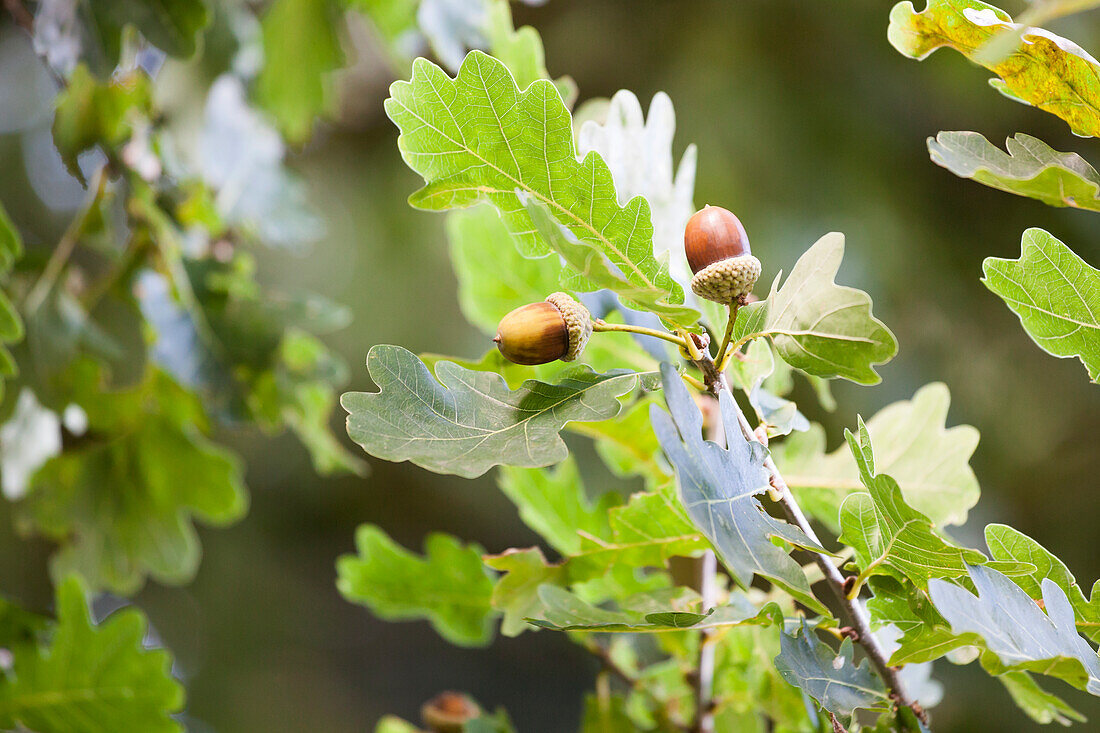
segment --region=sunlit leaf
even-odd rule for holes
[[[1044,579],[1041,584],[1044,610],[1008,577],[988,567],[968,566],[969,575],[978,591],[977,596],[958,586],[941,580],[929,582],[929,593],[936,606],[957,633],[970,632],[980,635],[989,649],[1006,669],[1031,671],[1056,676],[1079,688],[1100,696],[1100,661],[1095,650],[1076,631],[1073,609],[1063,590],[1052,579]]]
[[[1042,599],[1041,583],[1045,579],[1050,579],[1066,593],[1076,613],[1079,631],[1095,642],[1100,641],[1100,584],[1093,587],[1091,600],[1086,599],[1084,592],[1064,563],[1033,539],[1013,528],[1002,524],[990,524],[985,527],[985,538],[991,557],[996,560],[1015,561],[1029,564],[1036,569],[1027,575],[1016,575],[1011,578],[1034,600]]]
[[[425,556],[418,556],[396,544],[378,527],[364,523],[356,532],[357,554],[341,556],[337,562],[337,588],[347,600],[367,606],[376,615],[387,620],[428,619],[439,634],[452,643],[467,646],[483,646],[491,640],[493,613],[490,603],[493,581],[481,562],[482,549],[476,545],[464,545],[451,536],[437,533],[429,535],[425,542]]]
[[[1100,211],[1100,174],[1078,154],[1057,152],[1037,138],[1021,133],[1006,139],[1006,152],[1002,151],[976,132],[940,132],[936,137],[927,139],[932,160],[960,177],[969,178],[994,188],[1039,200],[1050,206]]]
[[[257,80],[256,98],[260,106],[272,116],[286,139],[293,143],[303,143],[309,138],[315,118],[330,109],[332,82],[327,75],[343,66],[343,57],[337,32],[339,15],[335,3],[330,0],[275,0],[262,18],[264,54],[264,66]]]
[[[983,283],[1006,302],[1010,309],[1018,315],[1026,332],[1047,353],[1063,358],[1080,358],[1093,382],[1100,381],[1100,271],[1092,267],[1057,239],[1042,229],[1030,228],[1023,233],[1021,257],[1017,260],[987,258],[983,264]]]
[[[599,537],[609,535],[608,510],[622,501],[613,493],[602,495],[597,503],[593,504],[586,495],[574,460],[570,457],[553,470],[523,468],[503,466],[500,471],[498,483],[502,491],[519,509],[522,520],[547,541],[551,547],[563,555],[572,555],[580,552],[582,544],[581,533]]]
[[[936,533],[930,520],[907,504],[897,483],[890,475],[876,472],[870,436],[861,419],[858,436],[846,430],[846,438],[857,463],[861,480],[868,491],[853,493],[845,499],[840,510],[841,541],[853,547],[857,564],[865,576],[875,572],[888,574],[900,580],[908,580],[921,589],[926,588],[929,578],[954,578],[966,575],[966,563],[984,562],[984,556],[979,552],[958,547],[950,543]]]
[[[536,80],[550,78],[545,65],[545,56],[541,37],[533,27],[526,26],[516,29],[513,22],[509,0],[489,0],[487,10],[487,20],[483,29],[487,44],[486,50],[508,67],[520,89],[524,89]],[[566,106],[571,107],[577,95],[576,83],[569,77],[563,77],[553,81]]]
[[[0,680],[0,725],[6,729],[15,727],[46,733],[70,733],[74,731],[148,731],[152,733],[172,733],[183,729],[171,716],[183,709],[184,690],[171,675],[171,657],[163,650],[143,648],[147,621],[134,607],[117,611],[99,624],[92,624],[80,581],[70,577],[59,585],[57,603],[58,618],[46,646],[25,645],[13,648],[11,672]]]
[[[756,496],[769,488],[769,475],[763,464],[766,451],[759,443],[746,441],[737,426],[736,408],[728,392],[723,391],[720,401],[727,449],[704,439],[702,433],[703,420],[699,409],[671,365],[663,364],[661,369],[668,414],[655,405],[651,410],[651,421],[662,448],[676,471],[682,502],[692,521],[714,545],[721,560],[740,585],[748,587],[757,573],[793,594],[798,600],[815,609],[824,610],[812,593],[799,564],[790,557],[789,550],[772,543],[772,538],[779,538],[799,547],[821,549],[796,527],[767,515]]]
[[[1087,722],[1085,717],[1058,697],[1044,690],[1029,673],[1022,671],[1010,671],[996,677],[1005,687],[1018,707],[1026,713],[1031,719],[1040,724],[1047,724],[1054,722],[1064,726],[1069,726],[1074,722]]]
[[[234,522],[247,512],[248,498],[237,459],[202,435],[207,419],[199,400],[163,373],[152,369],[144,383],[123,391],[105,390],[99,370],[86,360],[74,367],[73,394],[87,415],[90,440],[50,460],[36,473],[26,497],[17,507],[20,526],[55,539],[62,545],[50,562],[56,577],[77,571],[93,588],[128,594],[138,590],[148,574],[162,583],[179,584],[191,580],[202,555],[193,519],[218,526]]]
[[[1016,28],[1006,12],[977,0],[929,0],[925,10],[916,13],[912,2],[906,0],[895,5],[890,15],[889,40],[898,51],[911,58],[922,60],[938,48],[951,47],[998,75],[1005,90],[1015,98],[1044,110],[1065,120],[1077,135],[1094,136],[1100,133],[1100,64],[1077,44],[1039,28],[1031,28],[1023,33],[1021,47],[1004,59],[991,62],[980,57],[979,50],[998,33]]]
[[[889,706],[890,700],[880,678],[872,671],[868,662],[856,665],[853,658],[854,653],[851,640],[846,638],[837,653],[818,640],[812,627],[803,619],[801,633],[792,635],[784,632],[781,637],[781,651],[774,661],[778,670],[789,683],[805,691],[827,711],[843,717],[850,716],[856,709],[873,709]]]
[[[780,356],[788,363],[810,374],[822,377],[842,377],[861,384],[875,384],[881,380],[872,367],[890,360],[897,352],[897,342],[890,330],[871,314],[871,298],[863,291],[835,284],[834,279],[839,269],[844,250],[844,235],[832,232],[824,236],[802,255],[781,287],[777,276],[767,299],[741,308],[735,328],[735,337],[741,341],[762,336],[770,336]]]
[[[652,229],[648,204],[638,196],[622,207],[618,204],[611,173],[598,154],[590,153],[581,163],[576,160],[570,116],[553,84],[537,80],[521,93],[504,64],[476,50],[467,56],[456,78],[451,79],[441,69],[422,59],[415,63],[411,81],[394,83],[385,109],[401,130],[399,145],[406,163],[423,177],[428,184],[410,198],[412,204],[421,208],[440,210],[465,207],[486,199],[496,205],[524,254],[538,256],[550,251],[537,235],[520,193],[540,202],[583,243],[607,257],[632,286],[666,291],[669,305],[681,304],[684,293],[653,254]]]
[[[945,427],[950,404],[950,395],[946,385],[933,383],[920,388],[912,399],[892,403],[875,414],[866,424],[870,437],[879,449],[876,470],[893,477],[900,487],[906,503],[929,518],[937,526],[964,524],[970,508],[977,503],[980,493],[978,481],[968,463],[980,439],[977,430],[968,425]],[[804,510],[831,527],[836,527],[839,507],[845,496],[863,489],[857,465],[847,445],[825,454],[825,435],[820,426],[814,426],[809,433],[792,436],[772,449],[773,456]]]
[[[596,374],[584,366],[564,374],[557,384],[528,381],[519,390],[510,390],[500,375],[465,369],[451,362],[436,363],[434,377],[415,355],[401,347],[382,345],[372,347],[366,363],[380,391],[375,393],[346,393],[340,402],[349,413],[348,434],[370,454],[389,461],[408,460],[437,473],[450,473],[469,478],[479,476],[494,465],[545,466],[563,460],[569,452],[557,433],[570,421],[598,421],[615,416],[621,406],[616,398],[634,388],[639,378],[635,372],[623,371]]]

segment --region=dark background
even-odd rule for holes
[[[984,492],[959,538],[979,546],[986,522],[1005,522],[1036,538],[1068,564],[1087,591],[1099,573],[1100,393],[1078,361],[1053,359],[1034,346],[1005,305],[978,283],[984,256],[1018,257],[1020,235],[1029,225],[1046,228],[1094,265],[1100,262],[1100,217],[1019,198],[958,179],[929,162],[924,140],[940,130],[977,130],[996,143],[1021,130],[1100,162],[1098,143],[1073,137],[1058,119],[1004,99],[985,83],[990,74],[945,49],[920,64],[900,56],[885,40],[890,2],[554,0],[543,8],[514,7],[518,22],[534,24],[544,37],[551,74],[572,74],[584,99],[631,88],[646,105],[655,91],[669,92],[678,115],[677,155],[689,141],[700,145],[696,202],[725,205],[742,217],[769,281],[824,232],[845,231],[848,246],[840,281],[867,290],[901,344],[879,387],[833,386],[841,407],[834,415],[810,413],[827,424],[834,447],[844,427],[933,380],[948,383],[954,399],[948,424],[970,423],[983,433],[973,462]],[[333,561],[351,548],[355,526],[372,521],[415,550],[430,530],[448,531],[493,551],[536,543],[488,476],[471,482],[375,461],[369,478],[320,479],[295,440],[232,432],[223,437],[246,455],[253,508],[246,519],[230,529],[202,530],[205,558],[195,582],[184,588],[148,587],[136,598],[174,653],[189,690],[188,721],[197,731],[365,731],[386,711],[413,718],[421,702],[445,687],[467,690],[488,706],[506,705],[521,731],[573,731],[596,666],[563,637],[544,632],[497,640],[484,651],[451,648],[424,623],[385,624],[337,596]],[[353,308],[354,324],[328,341],[353,364],[351,389],[371,388],[362,362],[372,343],[399,343],[413,350],[476,356],[486,348],[484,337],[461,320],[442,227],[444,217],[411,210],[404,201],[420,182],[402,163],[381,105],[390,74],[366,56],[350,82],[344,113],[291,161],[310,183],[312,200],[327,218],[328,235],[305,257],[266,253],[260,263],[266,281],[320,290]],[[933,712],[937,731],[1031,730],[1000,685],[976,668],[936,663],[947,697]],[[13,537],[7,504],[0,506],[0,588],[34,606],[46,606],[45,544]],[[0,197],[34,220],[28,246],[50,246],[67,219],[30,200],[18,136],[0,136]],[[1052,26],[1094,52],[1100,47],[1096,19],[1085,16]],[[1100,701],[1052,680],[1048,687],[1100,722]],[[192,102],[186,78],[203,72],[195,65],[164,72],[178,76],[172,104],[185,112]],[[588,459],[582,468],[595,488],[624,488]]]

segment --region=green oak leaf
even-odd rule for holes
[[[1041,584],[1045,612],[1024,590],[1005,575],[989,567],[967,565],[969,576],[977,590],[977,596],[962,587],[940,580],[929,581],[929,594],[938,611],[946,618],[956,633],[970,632],[981,636],[986,646],[1003,668],[994,671],[1019,670],[1036,672],[1059,677],[1074,686],[1100,696],[1100,661],[1095,650],[1077,633],[1073,609],[1064,591],[1051,579],[1044,579]]]
[[[439,533],[430,534],[425,542],[425,555],[421,558],[396,544],[378,526],[363,524],[356,531],[356,554],[340,556],[337,561],[337,588],[347,600],[367,606],[375,615],[387,620],[427,619],[440,635],[452,643],[464,646],[483,646],[491,642],[494,613],[490,604],[493,582],[481,559],[482,549],[474,544],[464,545],[453,537]]]
[[[986,560],[980,552],[955,546],[936,533],[929,518],[908,505],[897,482],[889,475],[876,473],[871,439],[866,426],[860,418],[857,436],[850,431],[845,432],[850,449],[856,460],[861,480],[868,491],[853,493],[845,498],[840,510],[841,541],[855,549],[855,562],[861,569],[861,579],[876,573],[884,573],[903,581],[907,580],[924,590],[930,578],[956,578],[966,575],[966,563],[980,563]]]
[[[503,63],[476,50],[467,56],[454,80],[424,58],[415,61],[411,81],[394,83],[385,110],[401,131],[398,144],[406,163],[424,178],[427,185],[409,199],[415,207],[434,210],[462,208],[486,199],[496,205],[524,255],[537,256],[548,254],[548,245],[539,238],[522,199],[526,196],[547,206],[558,221],[568,227],[579,242],[606,256],[632,286],[668,293],[664,302],[672,306],[683,302],[683,291],[669,275],[667,261],[658,261],[653,252],[653,230],[647,201],[637,196],[622,207],[618,204],[611,172],[598,154],[590,153],[577,162],[570,115],[553,83],[538,79],[521,92]],[[576,289],[598,289],[578,276]]]
[[[651,409],[651,420],[660,445],[677,473],[681,500],[691,520],[713,544],[719,557],[736,581],[747,588],[757,574],[782,587],[808,606],[825,613],[825,609],[813,595],[800,566],[789,554],[789,550],[772,542],[774,537],[802,548],[825,552],[793,525],[774,518],[765,512],[756,496],[769,488],[769,476],[764,464],[766,449],[759,443],[746,441],[739,429],[735,405],[729,392],[723,391],[719,399],[727,449],[702,438],[703,419],[698,407],[673,367],[666,363],[661,369],[668,414],[655,405]]]
[[[584,366],[563,373],[555,385],[530,380],[517,390],[510,390],[499,374],[466,369],[451,362],[437,362],[434,378],[425,364],[412,353],[398,346],[376,345],[368,353],[367,366],[380,391],[375,393],[346,392],[340,402],[349,413],[347,429],[350,437],[370,454],[388,461],[410,461],[428,470],[473,478],[500,464],[533,467],[550,465],[564,459],[569,452],[558,434],[569,421],[596,421],[611,418],[620,411],[618,397],[634,389],[640,375],[626,370],[597,374]]]
[[[3,378],[15,376],[17,369],[16,361],[4,345],[21,340],[24,334],[24,328],[15,306],[4,292],[0,290],[0,400],[3,396],[4,388]],[[23,253],[22,239],[1,203],[0,205],[0,278],[5,277],[11,270],[15,262]]]
[[[446,219],[446,229],[451,250],[451,258],[458,281],[459,304],[466,319],[486,333],[494,333],[501,318],[513,309],[529,303],[543,300],[550,294],[560,289],[559,277],[563,269],[559,258],[554,256],[535,258],[524,257],[513,244],[511,233],[493,206],[478,205],[451,213]]]
[[[545,584],[539,588],[538,593],[541,603],[541,612],[538,618],[527,618],[528,622],[539,627],[559,631],[573,631],[651,633],[687,629],[717,628],[752,623],[766,625],[781,622],[782,613],[775,604],[771,604],[759,610],[739,594],[732,597],[729,604],[707,609],[700,607],[696,596],[686,605],[679,599],[684,607],[693,610],[681,610],[670,605],[669,592],[656,591],[640,611],[630,607],[616,611],[595,606],[565,589],[554,585]],[[623,605],[638,604],[639,598],[625,600]],[[667,589],[678,593],[681,589]]]
[[[172,733],[183,729],[171,716],[183,709],[184,690],[171,674],[171,658],[165,650],[144,648],[147,621],[135,607],[116,611],[99,624],[92,624],[82,584],[73,576],[60,583],[57,593],[57,622],[53,626],[48,645],[25,644],[13,648],[11,672],[0,680],[0,726],[6,729],[15,727],[46,733],[70,733],[74,731],[147,731],[151,733]]]
[[[58,541],[61,546],[50,562],[55,578],[78,572],[91,587],[128,595],[139,589],[148,575],[165,584],[181,584],[193,579],[202,554],[193,519],[212,525],[229,525],[247,513],[248,495],[242,480],[242,469],[237,458],[205,437],[207,419],[199,397],[185,390],[164,373],[152,368],[139,386],[116,391],[105,387],[99,367],[84,359],[72,369],[74,401],[88,414],[88,440],[50,460],[34,475],[26,497],[17,506],[18,526],[24,531],[34,530]]]
[[[977,643],[980,638],[973,634],[956,634],[931,602],[926,593],[908,582],[904,583],[888,576],[878,575],[870,578],[868,584],[873,592],[873,597],[868,600],[867,607],[873,623],[877,628],[892,626],[902,633],[895,641],[896,647],[888,660],[891,665],[921,664],[937,659],[961,647]]]
[[[581,275],[584,281],[599,289],[608,289],[625,300],[660,316],[670,323],[693,324],[699,319],[699,311],[683,306],[667,303],[667,291],[657,287],[632,283],[620,274],[617,267],[610,263],[600,251],[575,239],[571,231],[557,222],[545,205],[531,198],[525,206],[540,236],[572,271]],[[567,288],[573,282],[567,278],[563,283]]]
[[[780,638],[781,652],[774,660],[776,668],[787,682],[799,688],[815,700],[825,710],[835,715],[849,717],[856,709],[877,709],[890,706],[890,700],[880,678],[872,671],[868,662],[855,665],[852,639],[845,638],[837,653],[818,640],[812,627],[803,618],[800,633],[790,634],[784,631]]]
[[[1012,578],[1033,600],[1039,600],[1042,596],[1041,584],[1044,579],[1051,579],[1067,594],[1078,618],[1077,625],[1081,633],[1095,642],[1100,642],[1100,580],[1093,586],[1091,600],[1086,599],[1084,592],[1064,563],[1033,539],[1013,528],[1002,524],[990,524],[985,527],[985,538],[991,556],[994,560],[1013,561],[1030,564],[1036,569],[1027,575],[1017,575]]]
[[[603,494],[594,505],[586,496],[575,461],[570,457],[551,470],[503,466],[498,477],[498,484],[503,492],[519,509],[521,518],[527,526],[539,533],[551,547],[564,556],[579,554],[582,546],[582,534],[599,537],[610,536],[608,509],[621,503],[621,499],[614,493]]]
[[[374,733],[421,733],[421,728],[395,716],[390,715],[386,715],[379,720],[374,729]]]
[[[1041,349],[1060,358],[1079,358],[1085,366],[1092,381],[1100,383],[1100,270],[1092,267],[1051,234],[1039,228],[1029,228],[1022,236],[1022,252],[1018,261],[988,257],[983,264],[983,283],[1004,301],[1019,318],[1025,330]]]
[[[968,425],[945,427],[950,404],[950,390],[941,383],[931,383],[920,388],[911,400],[898,401],[883,408],[866,423],[869,434],[880,450],[876,469],[893,477],[900,487],[906,503],[929,518],[937,526],[960,525],[966,521],[968,510],[976,504],[980,495],[978,480],[968,463],[979,441],[978,430]],[[845,497],[864,488],[857,464],[846,444],[831,453],[825,453],[826,437],[820,426],[814,425],[808,433],[792,436],[772,449],[773,457],[805,511],[830,527],[837,528],[839,506]]]
[[[650,407],[657,400],[652,395],[640,399],[615,418],[595,423],[572,423],[566,428],[570,431],[593,438],[597,452],[605,464],[615,475],[623,477],[642,476],[650,487],[655,487],[668,481],[667,469],[659,460],[659,446],[649,419]]]
[[[776,371],[776,360],[773,355],[771,345],[765,340],[758,339],[750,342],[745,352],[732,359],[727,373],[733,387],[743,390],[761,422],[767,426],[769,436],[786,435],[794,431],[805,431],[810,429],[810,423],[798,409],[796,403],[764,388],[764,384]],[[789,389],[781,377],[775,381]],[[785,362],[779,362],[789,369]]]
[[[1087,722],[1085,717],[1058,697],[1044,690],[1027,671],[1008,671],[996,677],[1004,686],[1018,707],[1033,720],[1041,725],[1056,722],[1063,726],[1069,726],[1074,722]]]
[[[1060,117],[1069,124],[1074,133],[1084,136],[1100,135],[1100,63],[1073,42],[1040,29],[1030,29],[1023,34],[1023,42],[1015,52],[1001,60],[990,61],[980,54],[982,47],[1001,32],[1014,29],[1011,17],[1002,10],[977,0],[929,0],[926,9],[918,13],[910,0],[896,4],[890,13],[889,41],[902,55],[921,60],[940,47],[953,48],[999,76],[998,86],[1014,98]]]
[[[119,145],[131,136],[133,119],[151,115],[153,101],[152,84],[147,74],[140,69],[114,76],[108,83],[97,80],[84,64],[80,64],[73,71],[65,87],[56,99],[56,110],[52,129],[55,145],[69,172],[84,183],[84,177],[77,163],[78,154],[97,145],[104,145],[111,148]]]
[[[584,710],[581,723],[580,733],[634,733],[639,729],[628,713],[626,700],[621,694],[613,694],[609,696],[601,696],[594,694],[589,694],[585,696]]]
[[[188,57],[195,53],[197,36],[210,22],[212,16],[205,0],[90,0],[89,7],[95,31],[102,41],[112,64],[117,63],[122,47],[122,30],[127,24],[136,27],[149,42],[169,55],[177,57]]]
[[[612,571],[619,570],[633,574],[635,568],[663,568],[670,557],[697,555],[711,546],[690,522],[669,486],[650,492],[640,492],[631,496],[627,504],[613,507],[608,511],[608,528],[592,524],[589,529],[599,529],[599,534],[586,532],[581,538],[580,549],[556,564],[548,563],[540,548],[509,550],[499,555],[485,557],[486,564],[505,573],[498,581],[493,592],[493,606],[505,612],[502,633],[508,636],[518,635],[526,628],[524,618],[538,616],[541,604],[538,588],[546,583],[564,587],[604,578]],[[578,491],[584,492],[578,481]]]
[[[288,142],[299,144],[308,140],[316,117],[329,110],[332,104],[332,84],[325,76],[342,67],[344,60],[337,31],[339,16],[334,0],[274,0],[261,22],[265,55],[263,68],[257,80],[256,99],[260,107],[270,114]]]
[[[864,291],[835,284],[834,278],[839,269],[844,251],[844,235],[834,232],[824,236],[802,255],[781,287],[777,275],[767,299],[741,308],[735,327],[735,338],[742,343],[763,336],[770,337],[781,357],[792,366],[819,377],[842,377],[861,384],[874,384],[882,380],[871,366],[887,362],[897,353],[897,342],[890,330],[871,314],[871,299]]]
[[[939,132],[936,137],[927,139],[932,161],[962,178],[970,178],[991,187],[1011,193],[1036,199],[1053,207],[1071,207],[1100,212],[1100,176],[1092,165],[1075,153],[1060,153],[1036,138],[1020,132],[1006,140],[1006,152],[1002,151],[977,132]]]

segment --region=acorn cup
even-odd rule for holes
[[[692,291],[700,297],[725,305],[744,304],[761,272],[761,263],[751,252],[748,237],[739,219],[727,209],[708,205],[693,215],[686,225],[684,239],[685,253],[694,276],[691,283]]]
[[[551,295],[543,302],[533,303],[514,309],[501,320],[494,340],[501,354],[509,361],[523,365],[536,365],[548,363],[556,360],[571,361],[577,358],[583,350],[593,330],[591,316],[586,308],[566,293],[559,292]]]
[[[468,722],[480,716],[481,711],[477,703],[468,696],[459,692],[447,691],[441,693],[423,705],[421,709],[421,714],[424,724],[434,733],[460,733]]]

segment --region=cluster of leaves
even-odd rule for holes
[[[367,361],[378,392],[344,394],[350,436],[372,456],[472,478],[498,466],[498,485],[547,546],[492,553],[452,536],[432,534],[422,556],[398,546],[376,525],[360,527],[356,551],[337,562],[340,593],[386,619],[427,619],[444,638],[462,645],[487,645],[498,627],[508,637],[538,628],[561,631],[602,659],[604,683],[585,703],[582,730],[680,730],[695,724],[700,645],[714,651],[713,713],[716,730],[815,730],[851,720],[858,709],[880,714],[878,729],[925,729],[911,709],[894,707],[887,684],[869,664],[855,664],[851,640],[832,646],[842,622],[814,591],[820,576],[796,562],[796,551],[830,553],[817,539],[766,511],[773,470],[780,471],[806,512],[839,535],[856,599],[864,592],[872,626],[913,697],[929,708],[941,697],[928,663],[950,654],[953,661],[980,660],[1031,717],[1042,721],[1071,719],[1076,711],[1037,685],[1032,673],[1052,675],[1095,694],[1094,627],[1099,593],[1089,601],[1063,565],[1031,539],[1000,525],[989,525],[989,555],[951,541],[944,529],[964,522],[980,491],[968,461],[979,440],[976,429],[945,426],[950,397],[943,384],[926,385],[911,400],[888,406],[848,436],[848,445],[828,454],[823,428],[808,421],[788,397],[796,373],[810,380],[826,409],[835,409],[826,381],[837,377],[869,385],[880,380],[873,368],[897,352],[893,334],[873,316],[868,295],[834,283],[844,248],[843,235],[829,233],[806,251],[785,280],[778,275],[766,299],[740,309],[733,329],[734,357],[726,375],[772,441],[769,449],[741,434],[737,400],[724,390],[718,400],[688,390],[705,376],[653,337],[623,333],[598,333],[575,365],[515,366],[493,351],[474,359],[421,355],[393,346],[374,346]],[[671,148],[675,120],[667,96],[655,97],[647,119],[629,91],[576,110],[551,81],[521,79],[516,60],[473,51],[452,76],[425,59],[414,62],[410,81],[394,84],[387,105],[405,162],[426,180],[409,202],[425,210],[450,210],[447,225],[462,310],[470,322],[490,335],[509,310],[565,288],[610,322],[721,334],[723,314],[691,297],[680,240],[693,206],[694,146],[675,173]],[[587,490],[561,432],[588,437],[612,473],[642,479],[645,489],[628,497]],[[725,567],[716,598],[705,598],[676,566],[713,551]],[[1016,643],[1022,629],[1039,623],[1051,630],[1036,644]],[[377,730],[417,730],[413,724],[387,717]],[[999,604],[1027,601],[1027,614],[998,611]]]
[[[84,202],[52,251],[24,244],[14,217],[0,205],[0,473],[19,531],[57,542],[49,567],[59,589],[56,624],[32,617],[4,601],[5,632],[0,647],[10,655],[0,689],[0,726],[43,731],[96,730],[179,730],[170,714],[182,709],[183,691],[169,676],[167,653],[140,651],[144,625],[135,609],[122,612],[97,631],[88,624],[85,596],[105,592],[134,595],[148,579],[175,586],[193,578],[202,555],[194,522],[219,526],[238,521],[249,507],[240,459],[211,439],[216,432],[251,424],[270,434],[289,429],[301,440],[319,473],[364,472],[365,462],[347,452],[328,426],[348,370],[321,339],[349,322],[347,310],[315,293],[280,291],[259,282],[256,262],[274,247],[303,254],[324,229],[305,199],[302,183],[283,165],[288,145],[306,142],[320,118],[337,111],[335,72],[346,64],[340,32],[346,15],[362,15],[376,30],[399,71],[430,45],[441,59],[460,59],[468,46],[490,47],[534,80],[545,75],[540,39],[529,29],[514,29],[506,0],[458,4],[440,0],[273,0],[267,3],[217,4],[204,0],[92,0],[85,2],[6,3],[4,12],[27,32],[54,86],[52,138],[66,170],[88,190]],[[162,107],[157,77],[164,64],[187,64],[206,34],[230,49],[209,88],[197,133]],[[557,87],[569,96],[572,82],[563,78]]]
[[[923,59],[940,47],[952,48],[997,75],[989,83],[1009,99],[1036,107],[1065,120],[1076,135],[1092,138],[1100,134],[1100,62],[1074,42],[1035,26],[1049,19],[1097,6],[1092,0],[1036,0],[1018,23],[1002,10],[977,0],[929,0],[926,8],[918,13],[908,0],[898,3],[890,13],[889,40],[898,51],[911,58]],[[1025,330],[1043,350],[1057,357],[1081,359],[1092,381],[1100,383],[1100,273],[1050,233],[1034,228],[1024,231],[1020,259],[986,258],[983,282],[1018,315]],[[1092,165],[1075,153],[1058,152],[1040,140],[1020,132],[1007,140],[1004,152],[977,132],[942,132],[927,141],[932,160],[952,173],[1013,194],[1037,199],[1051,206],[1100,211],[1100,178]]]

